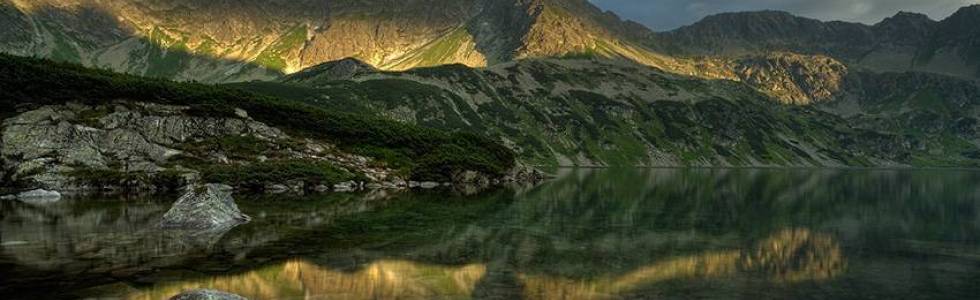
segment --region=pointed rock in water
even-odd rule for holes
[[[203,289],[197,289],[184,292],[175,296],[171,297],[170,300],[246,300],[248,299],[241,296],[224,292],[215,290]]]
[[[165,214],[160,224],[163,228],[207,230],[237,225],[248,222],[250,217],[242,213],[235,203],[231,195],[232,188],[228,186],[215,184],[197,185],[188,187],[186,193],[180,197],[170,210]]]

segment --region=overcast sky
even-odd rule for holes
[[[601,8],[614,11],[622,17],[642,23],[655,30],[661,31],[668,30],[693,23],[708,15],[724,12],[760,10],[783,10],[799,15],[824,20],[841,20],[873,24],[900,11],[918,12],[926,14],[937,20],[944,18],[963,6],[980,3],[980,0],[590,0]]]

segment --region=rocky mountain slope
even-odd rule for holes
[[[799,53],[827,55],[852,66],[874,71],[921,71],[974,79],[980,76],[980,4],[961,8],[947,19],[935,21],[922,14],[903,12],[873,25],[842,22],[824,22],[775,11],[728,13],[708,17],[698,23],[669,32],[650,34],[650,43],[668,45],[675,55],[687,56],[700,55],[733,57],[754,55],[761,52],[784,51]]]
[[[470,134],[450,133],[367,117],[327,111],[295,102],[210,86],[140,78],[45,61],[0,55],[0,179],[2,186],[39,186],[56,190],[127,189],[156,191],[173,189],[197,181],[226,183],[246,189],[307,191],[351,188],[362,185],[408,185],[408,180],[488,184],[501,180],[515,164],[512,152],[490,140]]]
[[[594,59],[550,59],[513,62],[478,70],[459,65],[417,69],[404,72],[361,73],[338,81],[328,73],[305,72],[286,77],[281,83],[246,83],[233,86],[296,99],[332,109],[381,115],[405,122],[443,129],[460,129],[497,138],[519,153],[523,160],[546,166],[894,166],[903,165],[956,166],[977,164],[980,141],[976,123],[980,90],[974,83],[942,76],[910,73],[883,75],[861,72],[816,72],[838,74],[832,80],[804,76],[794,80],[807,83],[811,94],[826,100],[806,106],[773,104],[770,98],[742,82],[682,76],[631,63]],[[806,68],[809,61],[788,54],[758,61],[752,65],[782,64],[778,69]],[[801,76],[802,72],[768,73],[742,69],[749,83],[758,76]]]
[[[482,66],[524,57],[563,55],[570,53],[599,52],[609,55],[638,51],[619,41],[616,31],[602,26],[606,24],[619,25],[619,19],[606,15],[585,1],[529,0],[500,1],[466,0],[367,1],[361,0],[238,1],[182,0],[173,1],[5,0],[0,3],[0,23],[16,29],[0,37],[4,42],[0,50],[21,55],[36,55],[102,67],[134,74],[206,81],[236,81],[273,78],[282,73],[290,73],[324,62],[354,57],[380,68],[396,70],[453,63]]]
[[[36,0],[4,0],[0,2],[0,24],[13,29],[0,35],[0,51],[27,56],[40,56],[139,75],[209,82],[270,80],[330,61],[354,58],[381,70],[398,70],[450,64],[485,67],[520,59],[550,57],[597,57],[630,61],[682,75],[750,82],[756,89],[786,103],[805,104],[826,100],[848,69],[872,71],[922,71],[975,79],[980,71],[976,28],[980,6],[966,7],[939,23],[919,14],[902,13],[873,26],[840,22],[822,22],[779,12],[730,13],[712,16],[696,24],[669,32],[657,33],[603,11],[584,0],[448,0],[376,1],[354,0],[245,1],[161,0],[154,1]]]

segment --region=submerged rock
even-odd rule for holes
[[[357,183],[352,181],[347,181],[349,182],[344,182],[338,183],[333,186],[334,190],[334,191],[341,192],[348,192],[357,189]]]
[[[171,297],[170,300],[247,300],[247,298],[237,295],[220,291],[207,289],[198,289],[184,292],[175,296]]]
[[[53,203],[57,202],[61,200],[61,194],[56,191],[52,191],[41,189],[32,190],[20,193],[17,195],[17,199],[23,202],[36,205]]]
[[[248,222],[250,218],[239,210],[231,195],[232,187],[208,183],[207,185],[196,185],[188,187],[186,193],[182,196],[178,200],[164,216],[160,224],[162,228],[193,229],[206,230],[233,226]]]
[[[419,184],[419,188],[420,187],[424,189],[432,189],[440,186],[440,184],[436,182],[432,182],[426,181],[428,182],[423,182]]]

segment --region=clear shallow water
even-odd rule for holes
[[[164,299],[185,289],[205,287],[229,291],[254,299],[512,299],[731,298],[856,299],[976,299],[980,285],[980,172],[940,170],[624,170],[566,170],[559,179],[534,188],[498,190],[468,197],[444,192],[377,194],[343,194],[291,199],[237,196],[240,207],[254,218],[252,223],[219,233],[159,232],[152,227],[173,199],[75,199],[52,203],[0,202],[0,299],[95,298]]]

